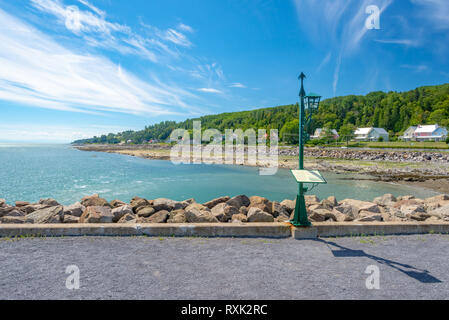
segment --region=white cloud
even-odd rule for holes
[[[424,7],[421,11],[422,17],[428,20],[432,24],[435,29],[442,30],[449,29],[449,2],[446,0],[411,0],[414,4]]]
[[[407,46],[412,47],[416,47],[420,46],[421,42],[417,40],[405,39],[379,39],[374,41],[387,44],[395,44]]]
[[[100,112],[105,111],[120,112],[132,114],[149,114],[156,115],[179,114],[181,108],[186,109],[190,107],[183,101],[188,98],[196,98],[196,96],[175,86],[170,86],[157,81],[151,83],[143,81],[129,72],[102,56],[76,53],[62,46],[46,35],[0,9],[0,21],[2,21],[2,31],[0,35],[0,99],[26,104],[32,106],[68,111],[87,112]]]
[[[409,69],[416,71],[414,72],[423,72],[428,70],[429,69],[427,65],[422,64],[418,65],[414,65],[404,64],[399,67]]]
[[[232,84],[228,87],[237,88],[246,88],[248,87],[243,84],[239,83],[234,83]]]
[[[88,9],[84,10],[72,5],[70,6],[64,4],[62,0],[30,0],[33,6],[40,11],[53,15],[61,25],[63,25],[70,31],[86,40],[86,43],[92,46],[106,49],[112,51],[117,51],[122,54],[131,54],[140,56],[152,62],[161,62],[161,56],[168,54],[174,57],[178,56],[175,49],[170,48],[169,45],[175,46],[189,47],[192,45],[185,34],[172,28],[164,31],[150,25],[142,24],[147,29],[148,37],[143,37],[135,32],[129,27],[119,23],[111,22],[107,19],[106,12],[99,9],[86,0],[77,0]],[[186,32],[193,32],[192,28],[183,24],[181,24],[177,27]]]
[[[186,32],[193,33],[194,31],[194,29],[192,27],[182,23],[181,22],[178,26],[178,29]]]
[[[215,93],[220,94],[223,92],[217,89],[211,88],[200,88],[196,90],[199,90],[197,91],[208,93]]]

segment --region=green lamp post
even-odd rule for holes
[[[304,194],[310,189],[308,187],[304,187],[305,184],[310,184],[314,185],[327,183],[326,181],[318,171],[312,171],[304,170],[304,145],[310,137],[305,131],[305,127],[310,124],[312,115],[319,107],[321,96],[314,94],[306,95],[303,82],[306,77],[303,72],[299,77],[301,84],[300,92],[299,121],[299,170],[292,170],[292,172],[295,177],[299,187],[298,196],[297,194],[294,218],[289,222],[296,227],[309,227],[311,224],[308,219]],[[306,107],[309,112],[308,116],[306,118],[305,111]]]

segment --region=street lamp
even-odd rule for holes
[[[304,195],[310,189],[304,186],[304,184],[310,184],[314,185],[327,183],[326,181],[318,171],[314,171],[304,170],[304,145],[310,137],[306,134],[304,126],[310,124],[312,115],[319,107],[321,96],[314,94],[306,95],[303,83],[306,76],[302,72],[298,79],[301,81],[300,95],[299,126],[299,170],[291,170],[298,184],[299,188],[298,194],[296,199],[296,203],[294,217],[290,222],[293,225],[297,227],[309,227],[311,224],[308,219]],[[306,119],[305,112],[306,107],[308,109],[309,113]]]

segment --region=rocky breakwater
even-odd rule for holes
[[[271,201],[262,197],[254,196],[249,198],[245,195],[241,195],[231,198],[227,196],[218,198],[205,203],[198,203],[193,199],[178,201],[167,199],[161,199],[149,200],[138,197],[133,198],[129,204],[118,200],[114,200],[109,202],[98,195],[92,195],[84,198],[79,202],[69,206],[63,206],[53,199],[43,199],[36,203],[17,201],[14,206],[8,205],[5,200],[0,199],[0,224],[65,224],[86,223],[98,224],[117,223],[121,224],[138,223],[142,224],[151,223],[241,223],[264,222],[286,222],[294,217],[295,200],[285,200],[281,202]],[[348,199],[338,201],[334,196],[320,201],[316,196],[305,196],[309,219],[313,222],[357,222],[364,223],[375,222],[414,221],[449,222],[449,195],[441,195],[426,199],[417,199],[412,196],[408,196],[396,198],[389,193],[370,202]]]
[[[321,159],[359,160],[364,161],[379,161],[402,162],[422,162],[445,163],[449,163],[449,153],[445,152],[409,151],[411,150],[397,151],[399,150],[391,151],[376,150],[354,149],[318,148],[306,148],[304,152],[305,156]],[[283,156],[298,156],[298,148],[281,148],[278,153]]]

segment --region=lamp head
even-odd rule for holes
[[[318,110],[320,104],[321,98],[321,96],[317,94],[313,93],[311,93],[305,97],[305,107],[311,112]]]

